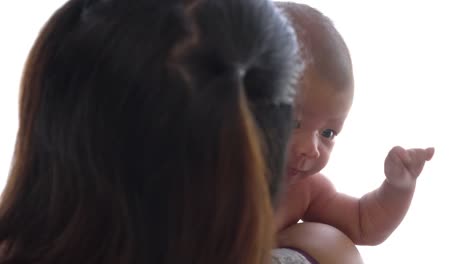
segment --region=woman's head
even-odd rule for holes
[[[15,262],[58,263],[233,263],[258,263],[267,251],[271,237],[270,222],[271,212],[269,195],[276,190],[282,170],[284,150],[289,132],[292,91],[298,67],[294,35],[288,24],[268,0],[201,0],[197,1],[115,0],[88,1],[71,0],[55,13],[42,30],[28,58],[22,82],[20,105],[20,123],[13,165],[0,210],[0,238],[6,259]]]

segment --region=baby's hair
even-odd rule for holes
[[[21,86],[19,127],[13,163],[0,208],[0,263],[73,264],[114,264],[193,263],[256,264],[265,262],[273,243],[272,212],[270,195],[274,196],[283,171],[283,161],[290,129],[292,101],[296,78],[300,71],[297,45],[293,29],[269,0],[70,0],[53,15],[39,34],[26,63]]]
[[[296,32],[300,48],[300,52],[304,62],[304,74],[311,70],[317,71],[322,78],[334,84],[334,87],[341,89],[353,84],[352,61],[346,43],[335,27],[331,19],[324,15],[318,10],[307,5],[291,2],[276,2],[276,4],[286,15],[290,20]]]

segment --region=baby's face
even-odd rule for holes
[[[296,181],[301,178],[313,175],[321,171],[327,164],[334,145],[335,137],[340,133],[351,106],[353,97],[353,87],[334,87],[331,83],[321,79],[312,73],[300,82],[300,90],[296,100],[295,123],[295,127],[290,142],[287,166],[287,181],[291,183]]]

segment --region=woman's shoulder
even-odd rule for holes
[[[279,249],[274,249],[272,252],[272,264],[318,264],[318,262],[313,258],[303,251],[298,249],[286,248],[277,248]]]
[[[363,264],[363,261],[357,248],[353,242],[343,233],[339,230],[329,225],[318,223],[302,223],[300,224],[296,224],[279,233],[278,235],[279,245],[285,248],[299,249],[298,253],[301,254],[301,251],[305,252],[304,257],[308,255],[312,256],[316,259],[315,263],[326,264]],[[291,264],[314,263],[309,261],[310,262],[278,262],[282,264]]]

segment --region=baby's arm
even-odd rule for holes
[[[414,149],[406,150],[400,147],[395,147],[389,153],[385,162],[385,169],[386,179],[379,188],[365,195],[359,199],[336,192],[331,182],[322,175],[315,175],[309,179],[309,185],[318,192],[311,200],[303,218],[304,221],[320,222],[332,225],[340,229],[350,237],[358,245],[375,245],[384,241],[397,227],[404,217],[410,205],[416,185],[416,179],[421,172],[426,161],[430,160],[434,153],[434,149]]]

